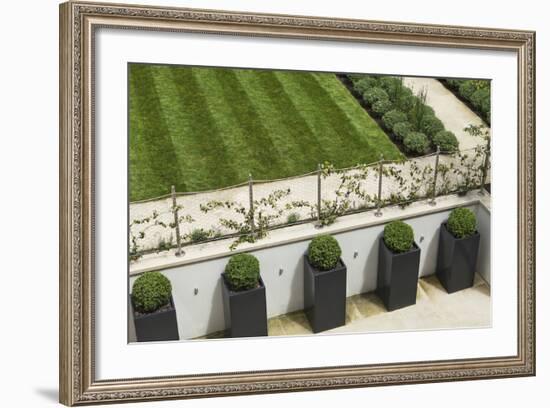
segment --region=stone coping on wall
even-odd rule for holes
[[[402,209],[397,205],[383,208],[381,216],[376,216],[374,210],[339,217],[333,224],[322,228],[317,228],[313,222],[277,229],[269,232],[268,236],[254,243],[242,243],[234,250],[230,250],[229,247],[235,238],[231,238],[183,247],[185,254],[181,256],[175,256],[176,249],[145,255],[137,261],[131,262],[129,266],[129,276],[137,275],[148,271],[159,270],[196,263],[232,255],[243,252],[248,252],[311,239],[319,234],[337,234],[349,231],[387,223],[394,220],[412,218],[435,212],[445,211],[456,207],[481,204],[489,211],[491,210],[491,197],[487,192],[481,193],[477,189],[463,196],[452,195],[437,197],[435,205],[430,204],[430,200],[424,200],[415,202]]]

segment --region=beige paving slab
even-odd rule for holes
[[[490,287],[479,275],[475,276],[473,287],[449,295],[434,275],[419,279],[416,304],[399,310],[388,312],[379,297],[373,292],[356,295],[347,298],[346,305],[346,325],[321,333],[347,333],[354,332],[358,333],[388,331],[417,330],[427,330],[457,328],[473,328],[490,327],[492,311]],[[268,319],[268,336],[278,336],[311,335],[312,331],[304,311],[300,310]],[[202,339],[221,338],[226,334],[223,330],[200,338]]]

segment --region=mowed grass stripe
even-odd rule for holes
[[[224,138],[217,120],[213,116],[210,108],[211,102],[206,96],[207,94],[201,86],[202,82],[198,77],[197,70],[180,67],[173,69],[166,67],[167,69],[159,72],[159,77],[165,81],[167,98],[163,107],[165,116],[170,117],[170,125],[177,155],[181,164],[183,181],[188,189],[179,191],[197,191],[206,189],[212,182],[210,174],[202,169],[213,166],[212,157],[216,158],[215,165],[219,173],[217,177],[221,185],[229,185],[238,175],[229,159],[230,155],[227,151]]]
[[[231,113],[241,129],[240,135],[244,138],[244,143],[249,154],[249,160],[236,162],[235,165],[242,170],[241,180],[245,180],[249,172],[256,178],[265,178],[272,174],[278,174],[284,170],[287,160],[279,155],[270,133],[257,110],[257,105],[262,103],[260,100],[251,100],[243,87],[236,74],[237,70],[217,70],[217,76],[219,81],[220,89],[225,93],[225,100],[233,100],[227,105],[231,108]]]
[[[341,127],[346,126],[345,123],[335,124],[332,118],[334,114],[330,107],[331,102],[326,100],[322,90],[315,81],[310,73],[305,73],[298,76],[290,72],[282,72],[277,74],[287,93],[294,96],[295,103],[312,132],[316,137],[317,143],[324,148],[326,156],[321,158],[317,158],[316,162],[321,162],[328,161],[338,166],[342,166],[342,163],[355,163],[355,158],[358,153],[356,145],[347,141],[343,136],[341,131]]]
[[[130,148],[130,200],[134,200],[166,194],[172,183],[177,183],[182,180],[181,170],[163,113],[159,97],[154,82],[154,76],[148,67],[143,66],[132,66],[130,78],[130,134],[129,138]],[[185,184],[178,187],[185,189]]]
[[[384,159],[389,160],[395,160],[403,158],[403,156],[384,132],[351,94],[334,75],[328,74],[312,74],[326,95],[326,99],[330,101],[333,110],[338,112],[339,120],[345,123],[344,131],[350,136],[356,138],[355,142],[366,147],[368,153],[364,163],[376,161],[380,158],[376,155],[380,153],[384,154]]]
[[[279,177],[286,177],[311,171],[317,163],[316,158],[323,157],[323,149],[314,136],[293,100],[286,92],[279,79],[273,71],[238,70],[237,75],[242,86],[246,91],[250,99],[254,100],[257,112],[268,131],[279,156],[285,158],[288,165],[276,172],[276,169],[269,169],[270,179],[275,174]]]
[[[223,187],[244,182],[250,172],[255,179],[272,179],[302,174],[314,170],[319,162],[329,161],[340,167],[376,161],[382,151],[386,159],[400,157],[399,151],[333,74],[213,68],[133,65],[130,70],[130,157],[131,201],[140,200],[166,194],[171,184],[176,184],[178,191],[199,191]]]

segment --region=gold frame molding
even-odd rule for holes
[[[60,402],[67,405],[183,398],[385,385],[526,376],[535,375],[535,32],[526,31],[296,16],[259,14],[206,10],[77,2],[60,4],[60,350]],[[518,71],[518,180],[518,347],[516,356],[406,363],[315,368],[237,373],[216,373],[207,375],[103,380],[96,380],[94,376],[94,248],[93,244],[94,184],[93,174],[94,158],[94,110],[93,67],[94,32],[97,27],[225,34],[232,35],[370,42],[386,44],[433,46],[513,51],[517,53]]]

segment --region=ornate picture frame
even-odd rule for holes
[[[60,331],[60,401],[67,405],[139,401],[292,391],[528,376],[535,375],[535,32],[527,31],[431,25],[280,15],[257,14],[221,11],[79,2],[68,2],[60,6]],[[95,191],[94,168],[94,51],[96,30],[102,27],[172,32],[193,32],[247,36],[356,42],[508,51],[517,54],[518,78],[518,167],[517,184],[518,188],[517,341],[518,346],[516,355],[452,360],[274,370],[249,372],[203,374],[163,377],[97,380],[95,374],[94,317],[95,293],[94,208]]]

